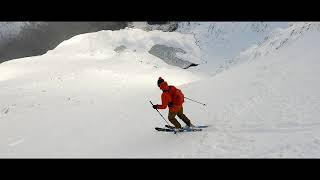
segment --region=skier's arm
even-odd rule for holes
[[[158,105],[157,109],[166,109],[168,105],[169,101],[169,98],[167,93],[164,93],[161,95],[162,103],[161,105]]]

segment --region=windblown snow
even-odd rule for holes
[[[116,31],[104,31],[79,35],[62,43],[55,49],[41,56],[18,59],[0,64],[0,158],[34,157],[39,158],[48,157],[89,158],[93,157],[114,158],[213,158],[308,157],[319,157],[320,153],[320,87],[319,83],[320,71],[319,53],[320,41],[320,31],[304,30],[304,34],[277,50],[240,63],[212,76],[205,64],[186,69],[170,65],[148,52],[155,45],[164,45],[174,48],[183,49],[186,53],[178,56],[194,63],[201,63],[202,47],[197,44],[194,35],[177,32],[147,31],[131,28]],[[149,102],[160,103],[160,91],[156,84],[157,78],[161,76],[170,84],[176,85],[184,92],[185,96],[207,104],[207,107],[186,100],[184,106],[185,114],[197,125],[211,125],[201,132],[181,133],[175,134],[154,131],[154,126],[162,127],[165,123]],[[265,41],[261,46],[249,51],[252,53],[261,51],[275,44]],[[290,31],[282,31],[282,36],[274,35],[270,38],[282,37]],[[167,110],[161,110],[162,115],[167,118]],[[293,26],[298,28],[302,25],[297,23]],[[212,73],[217,70],[212,67]]]

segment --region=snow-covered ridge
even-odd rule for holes
[[[189,34],[183,34],[176,32],[164,32],[159,30],[149,31],[145,31],[141,29],[131,28],[126,28],[118,31],[101,31],[94,33],[90,33],[79,35],[61,43],[53,50],[48,52],[48,54],[65,54],[68,52],[74,56],[99,56],[103,58],[110,58],[124,51],[131,52],[137,56],[139,56],[146,61],[150,61],[150,59],[155,59],[154,63],[158,64],[161,63],[161,56],[154,56],[151,51],[155,47],[163,46],[168,47],[167,49],[174,48],[182,49],[183,53],[177,51],[177,56],[182,60],[178,62],[176,61],[177,57],[171,53],[166,51],[166,49],[159,49],[163,51],[157,53],[160,54],[169,54],[164,61],[169,64],[181,67],[185,67],[193,63],[199,64],[201,60],[197,57],[201,56],[199,47],[196,45],[194,37]],[[81,46],[78,45],[81,41]]]
[[[207,62],[208,66],[207,70],[212,76],[239,63],[265,56],[269,54],[275,54],[281,49],[294,42],[306,33],[319,32],[319,23],[315,22],[293,22],[285,24],[283,23],[243,23],[239,24],[230,22],[226,23],[206,23],[180,23],[179,26],[178,31],[192,33],[197,40],[197,43],[201,51],[202,58]]]
[[[178,24],[177,22],[168,22],[164,23],[158,22],[0,22],[0,63],[8,60],[25,57],[41,55],[55,48],[59,43],[76,35],[91,32],[96,32],[102,30],[116,30],[128,27],[133,27],[142,29],[146,31],[156,30],[167,31],[173,31],[177,28]],[[15,50],[19,48],[19,51]]]
[[[262,42],[255,43],[245,50],[239,53],[239,55],[227,61],[223,65],[222,63],[217,71],[216,69],[216,74],[238,64],[248,61],[253,61],[256,59],[270,55],[276,56],[280,51],[281,49],[285,48],[290,45],[295,43],[298,39],[309,33],[320,33],[320,23],[314,22],[292,22],[294,23],[289,23],[289,27],[285,28],[277,28],[264,38]]]
[[[246,51],[242,52],[238,58],[245,59],[249,60],[254,59],[260,56],[264,56],[271,53],[274,53],[280,49],[292,43],[298,39],[306,33],[313,32],[320,32],[320,23],[308,22],[297,22],[295,23],[290,23],[290,27],[286,28],[279,28],[274,31],[268,36],[264,39],[264,41],[258,44],[253,45],[252,47],[247,49]]]
[[[194,40],[193,36],[176,32],[150,31],[146,31],[139,29],[128,28],[115,31],[108,30],[78,35],[61,43],[54,49],[41,56],[32,58],[23,58],[4,62],[1,69],[1,74],[0,81],[4,81],[22,77],[24,75],[29,74],[34,72],[39,73],[43,71],[48,71],[48,68],[52,71],[56,71],[52,68],[46,67],[46,64],[53,64],[57,63],[57,67],[62,65],[66,67],[72,67],[77,65],[67,65],[74,63],[90,63],[90,58],[93,61],[98,58],[101,62],[111,63],[113,67],[119,71],[118,73],[127,73],[125,69],[131,67],[133,71],[139,71],[145,67],[152,68],[156,71],[163,71],[160,69],[171,69],[175,73],[176,67],[172,66],[172,63],[181,68],[185,68],[187,65],[190,66],[190,62],[197,64],[199,63],[196,57],[200,55],[200,51]],[[167,62],[149,52],[154,47],[161,45],[165,45],[171,48],[183,49],[184,54],[176,53],[169,58],[179,58],[185,60],[181,62]],[[180,78],[181,84],[192,81],[192,78],[184,80],[184,77],[173,77],[173,82]],[[186,71],[186,75],[187,76],[191,75],[189,71]],[[114,62],[117,58],[119,62]],[[177,71],[178,73],[186,70]],[[191,76],[197,77],[197,74]],[[45,62],[40,62],[40,59]]]
[[[288,27],[288,22],[179,22],[177,32],[193,34],[198,42],[198,45],[205,51],[218,57],[228,58],[233,57],[243,50],[247,49],[252,44],[261,42],[271,33],[277,28],[282,28]]]
[[[284,28],[288,27],[288,22],[179,22],[178,27],[176,31],[179,32],[194,35],[197,44],[201,50],[201,60],[207,68],[202,68],[202,70],[207,72],[213,75],[227,64],[228,64],[243,51],[247,49],[253,45],[263,41],[268,35],[277,28]]]
[[[130,22],[128,25],[128,27],[133,28],[138,28],[147,31],[160,30],[166,32],[170,32],[175,31],[178,27],[178,22],[145,22]]]
[[[111,30],[115,30],[123,28],[127,26],[127,22],[0,22],[0,63],[8,60],[26,57],[33,56],[41,55],[45,53],[49,50],[54,49],[59,43],[72,37],[79,34],[98,31],[102,29]]]
[[[202,62],[208,62],[208,66],[217,67],[226,60],[238,55],[240,51],[246,49],[253,43],[255,43],[262,39],[275,27],[282,27],[284,23],[260,22],[190,22],[164,22],[166,23],[156,22],[129,22],[127,26],[141,29],[147,31],[159,30],[167,32],[174,31],[191,34],[194,36],[203,53],[201,57],[197,57]],[[84,22],[79,23],[73,22],[68,23],[52,22],[41,22],[5,23],[4,21],[2,37],[9,37],[10,32],[13,39],[10,46],[6,46],[0,47],[0,61],[4,61],[9,59],[42,54],[55,47],[62,41],[67,39],[78,33],[86,33],[91,31],[95,31],[108,28],[115,29],[122,27],[125,22],[121,23],[107,23],[109,22],[96,23],[92,22],[88,23]],[[23,35],[17,39],[17,36],[23,28],[28,26],[29,30],[25,30],[25,35]],[[29,43],[31,38],[34,43],[32,44]],[[36,24],[40,24],[42,26],[36,26]],[[21,49],[17,52],[15,49]],[[8,41],[0,41],[3,43]]]

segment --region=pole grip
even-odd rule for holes
[[[160,115],[167,124],[169,125],[169,123],[167,121],[162,115],[159,111],[158,109],[155,109]],[[153,105],[154,105],[150,100],[149,102]]]

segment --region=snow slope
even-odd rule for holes
[[[202,65],[204,65],[200,70],[214,75],[233,61],[241,52],[247,49],[251,46],[260,44],[267,38],[276,30],[282,28],[287,28],[290,24],[287,22],[179,22],[176,32],[179,32],[193,35],[196,40],[197,45],[198,45],[202,52],[200,57]]]
[[[156,81],[159,76],[179,85],[204,78],[199,74],[195,74],[177,67],[172,67],[156,57],[148,53],[149,48],[156,42],[162,42],[172,46],[176,45],[190,51],[193,50],[189,36],[176,33],[170,34],[158,31],[154,32],[147,32],[136,29],[126,29],[118,32],[104,31],[77,36],[61,44],[55,49],[42,56],[13,60],[1,64],[0,69],[0,157],[131,157],[137,155],[135,151],[129,152],[127,148],[148,143],[150,134],[154,134],[154,125],[162,125],[150,105],[149,100],[158,100],[159,92]],[[124,44],[128,48],[120,53],[115,53],[114,48]]]
[[[209,80],[190,84],[185,89],[186,93],[191,95],[197,99],[205,100],[209,105],[210,118],[207,122],[214,125],[214,129],[206,133],[201,141],[202,145],[198,152],[190,155],[192,157],[281,157],[298,158],[302,157],[311,158],[319,157],[320,153],[320,136],[319,132],[320,128],[319,120],[320,112],[320,87],[319,83],[320,69],[320,64],[318,54],[320,36],[319,32],[309,32],[301,36],[299,40],[283,48],[278,53],[258,58],[248,63],[244,63],[232,68],[227,71],[222,72]],[[198,119],[205,116],[198,113],[193,115]],[[196,109],[196,105],[188,105],[189,110]]]
[[[298,22],[294,23],[291,23],[289,28],[278,28],[269,35],[270,36],[265,37],[264,41],[258,45],[255,44],[243,52],[241,52],[239,56],[234,59],[240,60],[238,59],[253,60],[260,56],[264,56],[266,55],[277,51],[289,44],[293,43],[301,37],[303,37],[304,33],[307,33],[311,31],[314,32],[319,32],[320,30],[320,23],[318,22]]]
[[[319,157],[320,153],[319,125],[318,118],[320,114],[320,86],[318,82],[320,66],[318,52],[320,44],[320,33],[313,31],[307,32],[293,43],[288,44],[275,53],[271,53],[240,64],[209,78],[206,74],[187,69],[186,70],[168,65],[146,52],[155,44],[160,43],[185,49],[191,57],[200,54],[190,35],[184,35],[177,32],[144,31],[127,28],[119,31],[104,31],[77,36],[63,43],[45,55],[6,62],[0,65],[0,158],[15,157],[61,157],[154,158],[170,157],[168,158],[232,157]],[[185,105],[185,112],[195,124],[208,124],[212,126],[201,132],[176,134],[156,132],[154,126],[163,126],[164,122],[156,111],[152,109],[149,100],[159,104],[161,92],[156,85],[156,81],[159,76],[182,89],[186,96],[208,104],[207,108],[186,100]],[[125,50],[117,52],[113,51],[122,45],[126,46]],[[166,117],[167,109],[160,112]]]
[[[96,32],[100,30],[118,30],[128,26],[128,22],[0,22],[0,63],[10,60],[20,58],[41,55],[45,54],[48,50],[52,50],[59,44],[63,41],[68,39],[76,35],[91,32]]]

